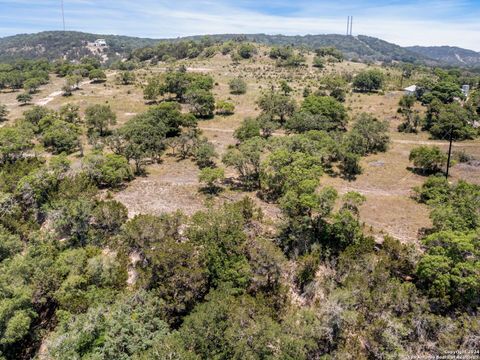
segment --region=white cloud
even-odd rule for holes
[[[281,0],[270,4],[280,7],[294,8],[290,14],[273,15],[261,10],[261,4],[257,6],[251,0],[225,1],[197,0],[168,1],[142,0],[144,1],[119,0],[115,1],[65,0],[67,27],[72,30],[102,33],[111,33],[159,38],[201,34],[230,33],[258,33],[296,35],[345,32],[347,15],[354,15],[354,33],[378,37],[404,46],[411,45],[448,45],[465,47],[480,51],[480,25],[477,19],[478,11],[466,11],[469,1],[427,0],[422,2],[402,1],[386,1],[379,6],[368,5],[368,2],[343,2],[299,0],[295,2]],[[58,16],[58,8],[50,9],[52,16]],[[57,3],[54,1],[39,0],[43,3]],[[38,25],[48,23],[45,17]],[[22,14],[14,14],[21,22]],[[57,27],[60,22],[50,20]],[[20,27],[16,23],[15,30]]]

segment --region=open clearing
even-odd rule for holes
[[[402,134],[395,131],[400,121],[396,111],[402,92],[389,88],[384,94],[349,94],[346,103],[351,117],[361,112],[367,112],[389,122],[392,141],[388,152],[372,155],[362,160],[363,173],[354,182],[324,175],[321,184],[333,186],[342,194],[352,190],[366,195],[367,201],[361,209],[361,218],[370,232],[379,237],[387,233],[405,242],[415,241],[421,229],[430,226],[427,208],[412,199],[412,188],[421,185],[426,178],[410,172],[408,157],[411,149],[421,144],[435,144],[446,150],[448,142],[430,140],[427,134]],[[211,59],[179,62],[174,66],[183,64],[192,71],[207,72],[215,79],[214,95],[217,100],[231,100],[236,106],[235,114],[227,117],[215,116],[213,120],[200,121],[199,126],[205,135],[215,146],[220,158],[229,145],[236,144],[232,134],[244,118],[256,116],[259,112],[255,103],[262,90],[267,89],[282,79],[286,79],[294,90],[295,97],[301,102],[304,87],[318,88],[318,80],[325,72],[353,73],[367,66],[363,64],[346,62],[329,66],[321,72],[310,67],[295,69],[279,68],[265,56],[235,65],[225,56],[217,55]],[[213,200],[199,192],[198,167],[189,160],[180,161],[167,154],[162,163],[149,166],[145,177],[137,177],[122,190],[113,194],[114,198],[125,204],[129,210],[129,216],[144,213],[156,214],[179,210],[191,214],[212,204],[239,199],[247,194],[257,202],[272,221],[277,221],[281,215],[274,205],[265,203],[258,199],[255,193],[248,193],[227,189]],[[147,109],[140,84],[124,86],[115,84],[114,72],[109,72],[107,82],[102,84],[82,83],[81,88],[68,98],[61,96],[60,89],[65,81],[52,75],[52,81],[35,95],[34,102],[56,109],[66,103],[76,103],[82,111],[88,106],[97,103],[108,103],[116,113],[119,127],[134,115]],[[480,183],[480,166],[476,164],[456,164],[451,171],[453,181],[460,179]],[[0,102],[7,105],[12,120],[18,118],[30,106],[19,106],[15,100],[17,92],[0,93]],[[228,80],[239,76],[248,82],[248,92],[244,95],[229,95]],[[455,143],[454,151],[463,149],[480,160],[480,140]],[[165,71],[167,67],[160,65],[156,67],[137,70],[137,80],[142,83],[150,74]],[[235,173],[229,168],[227,176],[234,177]]]

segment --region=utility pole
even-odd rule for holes
[[[62,12],[63,28],[64,33],[66,29],[65,22],[64,7],[64,0],[61,0],[61,8]]]
[[[448,182],[449,170],[451,158],[452,145],[453,137],[453,124],[450,129],[449,145],[449,149],[447,162],[446,177],[446,178]]]

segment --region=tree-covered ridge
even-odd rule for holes
[[[480,53],[475,51],[456,47],[446,46],[414,46],[406,48],[416,53],[420,54],[429,58],[437,60],[449,65],[454,66],[460,66],[467,65],[476,67],[480,66]]]
[[[18,59],[32,59],[45,58],[49,60],[61,59],[65,58],[69,60],[79,60],[83,57],[93,55],[86,47],[86,42],[93,42],[101,37],[106,40],[108,45],[107,54],[110,58],[115,58],[117,52],[123,58],[133,50],[138,48],[155,44],[158,40],[140,38],[114,35],[105,35],[93,34],[71,31],[47,31],[34,34],[23,34],[0,38],[0,61],[10,61]]]
[[[7,37],[0,39],[0,61],[9,61],[21,58],[34,59],[42,57],[52,60],[65,57],[71,60],[77,60],[92,54],[85,46],[85,42],[92,42],[100,38],[104,38],[109,46],[106,53],[109,58],[116,58],[116,53],[124,57],[134,50],[147,47],[152,47],[156,44],[168,44],[182,42],[187,43],[191,42],[198,43],[205,39],[205,36],[194,36],[175,39],[148,39],[124,36],[110,35],[101,35],[69,31],[65,32],[59,31],[49,31],[36,34],[24,34]],[[323,47],[335,47],[343,53],[347,59],[358,59],[362,61],[380,61],[435,62],[431,59],[412,51],[376,38],[361,35],[357,37],[331,34],[323,35],[290,36],[280,35],[252,34],[222,34],[220,35],[210,35],[206,38],[215,43],[221,43],[231,41],[247,41],[270,46],[287,46],[306,47],[312,49]]]

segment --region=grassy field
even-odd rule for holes
[[[387,71],[391,82],[383,94],[349,94],[346,103],[351,118],[362,112],[367,112],[389,122],[391,142],[388,152],[372,155],[362,160],[363,173],[356,180],[351,182],[325,175],[321,184],[334,186],[339,192],[357,191],[365,195],[367,199],[361,210],[361,218],[369,232],[379,237],[387,233],[405,242],[415,242],[422,228],[430,226],[427,208],[412,200],[412,188],[421,184],[426,179],[409,171],[408,155],[411,149],[420,144],[437,144],[446,150],[449,145],[444,141],[429,140],[427,133],[413,134],[402,134],[395,131],[400,121],[396,111],[401,96],[399,74],[392,69]],[[235,143],[233,132],[244,118],[256,116],[259,112],[255,103],[262,91],[278,83],[282,79],[286,79],[294,90],[295,97],[300,103],[304,87],[309,86],[314,90],[318,87],[320,78],[327,73],[347,73],[354,74],[368,65],[348,62],[328,65],[322,72],[309,66],[296,69],[279,68],[265,55],[266,49],[262,49],[257,58],[234,65],[228,57],[217,55],[211,59],[179,62],[174,66],[183,64],[193,71],[208,73],[215,79],[214,95],[217,100],[231,100],[236,106],[235,114],[227,117],[216,116],[212,120],[200,121],[199,126],[207,137],[215,146],[220,157],[228,146]],[[130,216],[141,213],[156,214],[179,210],[189,214],[212,204],[238,199],[245,195],[252,196],[272,221],[278,220],[281,214],[274,205],[265,203],[258,199],[255,193],[244,193],[227,189],[213,201],[199,192],[198,167],[189,160],[180,161],[166,154],[162,163],[148,166],[146,176],[137,178],[112,196],[128,206]],[[102,84],[85,83],[70,97],[63,97],[60,93],[64,80],[51,75],[51,82],[36,94],[33,102],[56,110],[65,103],[79,104],[82,113],[87,106],[98,103],[110,105],[117,115],[119,127],[136,114],[148,108],[143,99],[141,84],[151,74],[165,71],[165,64],[137,71],[137,84],[128,86],[116,85],[114,72],[109,72],[107,81]],[[451,169],[452,181],[459,179],[480,183],[480,166],[457,164]],[[0,94],[0,103],[7,105],[12,122],[31,106],[19,106],[15,99],[18,93],[5,92]],[[240,75],[249,84],[246,95],[230,95],[228,85],[229,80]],[[455,144],[455,150],[465,149],[468,153],[480,159],[480,140]],[[232,177],[236,174],[229,169],[226,175]],[[313,55],[309,55],[307,63],[311,64]],[[75,161],[80,162],[79,158],[74,156]]]

